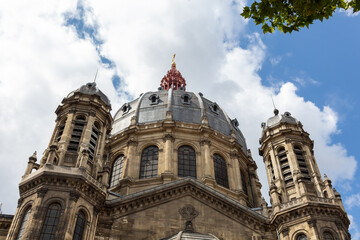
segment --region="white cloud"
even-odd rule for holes
[[[285,83],[280,86],[277,95],[274,88],[262,86],[261,79],[257,73],[261,68],[266,54],[266,48],[258,34],[247,33],[244,27],[246,23],[239,14],[242,9],[243,1],[178,1],[150,1],[110,1],[106,4],[98,1],[84,2],[86,9],[93,11],[85,16],[88,25],[99,24],[99,36],[105,41],[100,52],[116,62],[116,70],[125,82],[121,88],[136,97],[142,92],[156,90],[162,77],[170,67],[172,53],[177,53],[176,63],[179,69],[187,81],[187,90],[195,92],[203,92],[205,97],[217,102],[227,111],[230,116],[237,119],[258,164],[261,181],[265,187],[267,182],[262,161],[257,155],[258,142],[261,132],[260,123],[272,115],[271,95],[282,112],[289,111],[304,124],[304,127],[315,141],[315,153],[321,170],[326,172],[333,180],[352,179],[356,166],[356,160],[347,154],[345,146],[331,142],[331,135],[338,133],[337,124],[337,115],[331,108],[326,106],[321,108],[297,95],[295,86],[291,83]],[[45,149],[53,129],[55,116],[53,112],[66,94],[88,81],[92,81],[98,65],[98,55],[94,45],[87,39],[79,39],[76,34],[74,28],[64,27],[64,13],[75,12],[76,6],[73,1],[47,1],[31,2],[23,1],[0,6],[0,36],[1,46],[0,67],[0,122],[0,181],[9,183],[0,189],[0,194],[4,212],[13,213],[16,206],[17,192],[17,185],[25,169],[28,157],[37,149],[39,154]],[[115,70],[100,67],[97,83],[113,102],[113,114],[125,99],[118,97],[110,80]],[[263,192],[267,197],[266,186]]]
[[[282,58],[281,56],[277,56],[277,57],[270,58],[269,60],[272,66],[276,66],[277,65],[281,62]]]
[[[355,194],[348,196],[345,197],[345,201],[344,202],[347,209],[350,209],[357,206],[360,206],[360,193],[356,193],[358,194]]]
[[[359,227],[355,221],[353,216],[352,215],[348,215],[348,217],[350,221],[349,231],[353,232],[352,233],[351,238],[353,240],[360,240],[360,231]]]

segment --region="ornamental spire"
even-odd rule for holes
[[[183,78],[181,74],[176,68],[175,58],[176,54],[174,54],[172,60],[171,68],[163,78],[162,78],[160,86],[165,90],[173,89],[176,90],[186,90],[186,82],[184,78]]]

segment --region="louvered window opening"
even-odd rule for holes
[[[60,204],[56,203],[55,204],[51,204],[48,208],[44,221],[40,237],[40,240],[50,240],[55,239],[55,235],[61,211],[61,207]]]
[[[185,177],[189,176],[195,178],[196,178],[196,155],[194,149],[188,146],[183,146],[178,149],[178,176],[181,177]]]
[[[288,161],[286,152],[284,148],[280,148],[278,152],[278,156],[280,163],[280,165],[282,173],[284,179],[285,185],[291,185],[293,182],[292,174],[290,168],[289,163]]]
[[[225,160],[220,156],[216,154],[215,154],[213,158],[214,162],[214,166],[215,176],[216,183],[224,187],[229,188],[228,177],[227,170],[227,166]]]
[[[155,177],[157,176],[158,168],[158,147],[154,146],[151,146],[143,150],[141,157],[140,171],[139,178],[150,178]]]
[[[98,138],[100,130],[99,132],[99,130],[96,126],[95,124],[92,129],[91,138],[90,137],[89,152],[89,159],[92,160],[94,159],[95,152]]]
[[[272,176],[272,179],[275,180],[274,168],[273,167],[271,160],[270,161],[270,168]]]
[[[29,207],[26,211],[22,219],[21,225],[16,239],[19,240],[22,238],[24,232],[29,216],[31,212],[31,207]]]
[[[296,156],[298,163],[300,171],[306,180],[311,181],[311,180],[308,169],[303,153],[303,152],[299,146],[294,146],[294,152]]]
[[[247,185],[246,182],[245,177],[243,173],[243,172],[240,171],[241,176],[242,188],[245,194],[248,195]]]
[[[81,210],[78,214],[78,215],[74,232],[73,239],[74,240],[82,240],[83,238],[86,222],[86,217],[85,215]]]
[[[58,133],[56,138],[56,142],[59,142],[60,141],[63,134],[63,133],[65,126],[65,122],[64,122],[59,126],[58,131]]]
[[[114,161],[112,169],[111,181],[110,182],[110,187],[113,187],[119,184],[122,175],[124,163],[124,155],[121,155]]]
[[[80,119],[75,121],[74,128],[71,137],[70,142],[68,148],[69,151],[73,151],[77,152],[78,150],[79,145],[81,138],[84,126],[85,126],[85,121]]]

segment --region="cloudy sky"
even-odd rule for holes
[[[360,114],[358,91],[358,76],[360,45],[360,16],[345,12],[338,12],[329,21],[314,24],[309,28],[287,36],[279,32],[263,35],[259,27],[239,16],[246,2],[242,0],[236,1],[181,0],[165,1],[35,1],[1,1],[0,6],[0,198],[3,213],[14,214],[18,197],[17,187],[26,167],[29,156],[37,150],[39,160],[47,145],[54,127],[55,109],[69,92],[92,80],[98,68],[97,85],[111,100],[114,114],[123,103],[137,97],[140,93],[157,89],[163,76],[170,67],[172,54],[176,53],[177,67],[187,81],[187,91],[202,92],[206,98],[216,101],[232,118],[237,118],[258,166],[258,171],[263,187],[263,195],[268,198],[265,170],[257,149],[261,131],[260,124],[272,115],[273,109],[271,95],[281,113],[288,111],[301,121],[315,143],[315,155],[321,171],[329,176],[340,193],[352,223],[351,232],[353,239],[360,239],[360,184],[356,180],[360,178],[357,162],[360,158],[356,137],[360,133],[358,125]]]

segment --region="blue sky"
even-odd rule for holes
[[[97,85],[111,100],[114,114],[121,105],[146,91],[156,90],[162,77],[170,67],[172,54],[176,53],[177,66],[187,82],[187,90],[202,93],[225,109],[231,118],[237,118],[258,166],[258,173],[263,186],[262,194],[268,199],[267,181],[262,160],[257,154],[258,142],[261,132],[260,124],[272,115],[271,96],[281,113],[289,111],[304,124],[305,129],[315,141],[315,155],[321,172],[328,174],[337,190],[341,193],[344,204],[353,221],[350,231],[354,239],[360,239],[360,194],[358,162],[360,158],[356,138],[359,133],[358,123],[360,116],[358,89],[358,76],[360,45],[360,16],[351,16],[339,11],[330,20],[313,24],[307,29],[285,35],[279,32],[263,35],[260,27],[242,18],[240,13],[245,1],[159,1],[145,2],[109,1],[106,5],[96,1],[44,1],[19,1],[0,4],[0,39],[1,43],[0,70],[0,138],[0,181],[9,183],[0,188],[0,199],[4,213],[14,214],[18,195],[17,186],[25,169],[28,157],[37,149],[39,159],[49,140],[53,129],[55,117],[54,111],[66,94],[93,79],[98,68]]]

